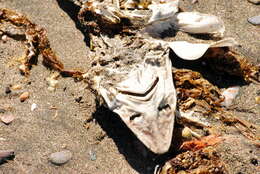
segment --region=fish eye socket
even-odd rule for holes
[[[132,121],[136,118],[142,116],[140,115],[142,114],[138,113],[136,114],[135,114],[130,117],[130,121]]]
[[[167,108],[170,108],[170,105],[169,104],[165,104],[163,105],[159,105],[158,110],[160,111]]]

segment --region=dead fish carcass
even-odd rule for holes
[[[123,42],[120,49],[120,41],[114,42],[119,46],[110,48],[112,54],[106,55],[101,59],[106,59],[106,63],[102,60],[98,60],[96,65],[88,75],[92,81],[93,87],[104,99],[109,109],[118,114],[123,121],[144,144],[152,151],[160,154],[168,151],[171,143],[175,116],[174,118],[176,103],[176,95],[172,77],[171,62],[169,58],[167,48],[166,50],[159,45],[154,45],[141,39],[136,41],[126,47],[125,47]],[[117,61],[111,61],[116,59],[117,57]]]

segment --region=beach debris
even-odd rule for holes
[[[33,111],[37,108],[37,104],[35,103],[34,102],[31,106],[31,111]]]
[[[200,13],[198,12],[180,12],[175,14],[175,11],[172,11],[173,15],[167,14],[169,17],[157,20],[155,20],[147,25],[141,32],[146,33],[153,37],[158,38],[162,37],[162,36],[165,31],[169,31],[173,30],[178,31],[178,30],[192,34],[210,34],[216,37],[223,37],[225,29],[223,21],[218,17],[213,15]]]
[[[260,0],[247,0],[250,2],[254,4],[260,4]]]
[[[226,168],[225,165],[221,159],[219,154],[214,148],[210,147],[208,147],[195,151],[188,151],[180,154],[165,163],[162,167],[156,168],[155,172],[153,173],[158,174],[179,174],[188,173],[205,174],[203,173],[212,174],[224,174],[228,173]]]
[[[19,98],[21,102],[23,102],[27,100],[30,96],[30,93],[28,92],[23,92],[20,96]]]
[[[174,0],[172,1],[168,1],[161,3],[156,3],[149,5],[148,9],[152,10],[152,16],[150,18],[148,22],[151,23],[155,21],[166,19],[173,16],[175,14],[179,11],[179,0]]]
[[[48,84],[48,90],[51,91],[55,91],[56,87],[57,88],[59,80],[58,82],[57,78],[58,79],[60,75],[59,73],[53,73],[51,76],[46,78],[46,80]]]
[[[143,15],[136,15],[132,13],[126,12],[123,10],[121,10],[114,5],[112,4],[108,4],[107,2],[89,1],[81,5],[81,9],[78,15],[78,17],[82,25],[86,26],[90,33],[97,34],[102,33],[106,33],[110,34],[124,32],[129,32],[133,31],[139,27],[139,25],[143,26],[144,25],[144,21],[145,19]]]
[[[101,95],[104,99],[109,109],[118,114],[125,123],[145,145],[155,153],[162,153],[167,152],[170,146],[174,122],[174,115],[176,104],[176,98],[175,89],[172,81],[171,62],[168,56],[168,52],[164,52],[163,50],[152,50],[145,54],[143,62],[132,68],[131,72],[127,72],[127,74],[119,83],[113,83],[114,86],[107,87],[101,82],[96,90],[100,92]],[[116,79],[118,73],[119,74],[126,73],[119,70],[113,70]],[[107,73],[111,75],[112,71]]]
[[[56,152],[51,154],[49,158],[50,162],[56,165],[62,165],[66,163],[70,160],[71,160],[72,156],[72,155],[71,151],[67,150],[63,150],[65,151]]]
[[[11,88],[13,90],[21,90],[22,88],[23,87],[19,84],[14,84],[16,85],[12,85]]]
[[[90,159],[91,161],[95,161],[97,158],[96,152],[92,150],[90,150],[89,153]]]
[[[126,1],[121,7],[121,8],[130,10],[137,9],[147,9],[148,7],[152,2],[152,0],[126,0]],[[119,6],[121,5],[116,5]]]
[[[10,114],[4,114],[0,116],[1,121],[6,124],[8,125],[9,124],[15,119],[14,115]]]
[[[202,56],[202,60],[205,61],[208,66],[214,71],[219,74],[221,73],[225,73],[229,75],[238,77],[245,81],[245,82],[250,83],[252,82],[258,84],[260,83],[260,66],[257,66],[253,64],[245,57],[237,52],[232,50],[228,47],[216,47],[212,48],[209,48],[206,53]]]
[[[260,25],[260,14],[259,16],[255,16],[248,18],[248,22],[254,25]],[[260,2],[260,1],[259,0],[259,2]]]
[[[221,102],[221,105],[226,107],[230,107],[232,105],[233,101],[239,93],[239,87],[237,86],[233,86],[235,87],[230,87],[225,90],[222,92],[222,96],[226,97],[225,98],[223,102]]]
[[[203,43],[191,43],[184,41],[180,41],[168,42],[169,47],[174,51],[177,56],[185,60],[195,60],[201,58],[206,52],[209,48],[220,47],[231,47],[239,44],[232,38],[226,38],[221,40],[207,44]],[[187,51],[188,50],[190,51]]]
[[[12,159],[15,157],[14,150],[0,150],[0,164],[7,160]]]
[[[47,33],[45,29],[33,23],[25,16],[9,9],[4,8],[0,8],[0,32],[1,32],[11,38],[15,39],[24,43],[26,50],[26,55],[22,61],[22,63],[19,67],[20,72],[24,75],[29,75],[29,72],[33,65],[37,65],[39,53],[43,58],[43,64],[49,68],[56,70],[62,73],[67,76],[79,77],[82,73],[75,71],[66,71],[62,63],[58,59],[55,53],[50,46],[50,43],[47,37]]]
[[[198,34],[215,34],[221,37],[223,36],[225,29],[223,21],[218,17],[213,15],[200,13],[198,12],[182,12],[177,14],[176,15],[176,21],[177,19],[176,25],[179,30],[189,33]]]
[[[179,110],[185,113],[186,112],[193,111],[192,115],[194,118],[196,114],[194,112],[196,112],[204,115],[208,115],[213,112],[218,111],[221,106],[221,103],[224,99],[221,94],[221,91],[207,80],[203,78],[203,77],[200,73],[185,69],[178,69],[173,71],[173,78],[174,80],[177,93],[178,104]],[[203,117],[198,117],[196,122],[200,122],[205,124],[205,127],[207,124]]]
[[[217,144],[221,142],[222,141],[224,140],[220,137],[215,135],[210,135],[208,136],[202,137],[201,139],[197,140],[193,140],[184,142],[181,146],[180,148],[183,150],[196,151],[204,148],[208,146],[212,146]]]

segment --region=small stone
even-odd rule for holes
[[[6,87],[5,89],[5,93],[8,94],[12,92],[10,88],[11,87]]]
[[[247,0],[250,2],[254,4],[260,4],[260,0]]]
[[[3,35],[1,39],[4,43],[7,41],[7,35]]]
[[[19,69],[22,74],[26,74],[27,70],[27,67],[23,64],[19,66]]]
[[[90,150],[89,152],[90,158],[91,161],[95,161],[97,159],[96,154],[94,151]]]
[[[11,114],[5,114],[0,117],[0,118],[2,122],[6,124],[10,124],[14,119],[14,116]]]
[[[0,150],[0,163],[8,159],[10,159],[14,158],[15,154],[14,155],[14,150]]]
[[[31,106],[31,111],[33,111],[37,108],[37,104],[35,103],[34,102]]]
[[[182,137],[186,139],[191,139],[192,138],[192,134],[189,128],[185,127],[182,131]]]
[[[20,97],[19,97],[21,102],[23,102],[29,98],[29,92],[25,92],[21,94]]]
[[[72,158],[72,154],[69,150],[65,150],[63,151],[62,151],[54,153],[51,154],[49,159],[51,163],[55,164],[56,165],[61,165],[66,163]]]
[[[260,25],[260,16],[255,16],[248,18],[248,22],[254,25]]]

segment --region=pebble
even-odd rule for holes
[[[14,119],[14,116],[11,114],[5,114],[0,117],[0,118],[2,122],[6,124],[10,124]]]
[[[19,97],[21,102],[23,102],[29,98],[29,92],[25,92],[21,94],[20,97]]]
[[[31,111],[33,111],[37,108],[37,104],[35,103],[34,102],[31,106]]]
[[[7,159],[13,158],[15,156],[14,151],[15,150],[0,150],[0,162],[1,162]]]
[[[11,87],[6,87],[5,89],[5,93],[8,94],[12,92],[10,88]]]
[[[7,35],[3,35],[1,39],[4,43],[7,41]]]
[[[260,0],[247,0],[250,2],[254,4],[260,4]]]
[[[255,16],[248,18],[248,22],[254,25],[260,25],[260,16]]]
[[[182,137],[186,139],[191,139],[192,137],[192,136],[191,132],[189,128],[185,127],[182,131]]]
[[[94,151],[90,150],[89,152],[90,158],[91,161],[95,161],[97,159],[96,154]]]
[[[65,151],[56,152],[51,154],[49,158],[50,162],[56,165],[61,165],[67,163],[72,157],[72,153],[68,150],[63,150]]]

